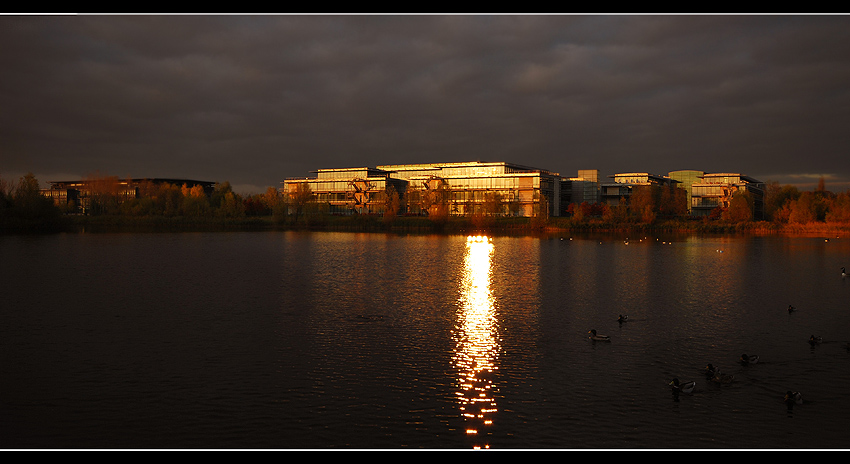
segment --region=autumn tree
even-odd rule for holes
[[[850,191],[837,194],[836,195],[829,210],[825,216],[825,221],[829,223],[837,223],[850,224]]]
[[[632,216],[640,222],[647,223],[651,223],[655,221],[658,201],[657,197],[659,192],[657,187],[649,185],[641,185],[632,187],[632,192],[629,199],[629,204]]]
[[[722,217],[727,220],[735,223],[749,221],[753,219],[752,199],[748,192],[740,190],[733,194],[728,207]]]
[[[764,207],[765,219],[777,222],[788,222],[788,218],[790,213],[790,204],[799,198],[800,193],[797,187],[789,185],[781,186],[776,180],[766,183],[765,190]]]
[[[197,185],[190,187],[185,183],[181,189],[182,198],[181,211],[184,216],[193,217],[206,217],[210,215],[211,208],[210,201],[201,185]]]
[[[289,204],[295,209],[294,222],[297,223],[299,216],[304,212],[306,208],[314,199],[314,195],[309,185],[305,182],[299,182],[294,184],[290,184],[290,188],[288,193],[289,197]]]
[[[793,223],[802,224],[813,222],[817,219],[817,214],[815,208],[815,199],[812,192],[802,192],[797,200],[791,203],[790,207],[789,222]]]
[[[401,199],[399,193],[393,185],[388,185],[384,193],[383,204],[384,211],[383,212],[383,222],[390,225],[395,219],[401,207]]]

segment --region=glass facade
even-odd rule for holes
[[[462,162],[403,165],[384,165],[371,168],[321,169],[315,178],[303,179],[288,179],[284,181],[284,191],[293,192],[297,184],[307,184],[315,195],[316,201],[327,205],[329,212],[347,214],[358,212],[379,213],[386,209],[385,202],[381,201],[390,185],[401,196],[402,214],[429,214],[436,201],[445,203],[451,215],[494,215],[535,216],[542,213],[558,217],[566,204],[561,187],[563,182],[559,175],[545,170],[501,162]]]
[[[687,194],[687,203],[688,211],[692,212],[692,186],[697,183],[699,183],[705,173],[703,171],[689,170],[680,170],[678,171],[673,171],[668,174],[670,178],[679,182],[677,186],[686,190]]]
[[[728,208],[734,194],[738,192],[745,192],[750,197],[753,219],[760,220],[764,217],[764,183],[744,175],[733,173],[712,173],[702,175],[698,181],[691,185],[691,214],[695,216],[709,216],[715,208]]]

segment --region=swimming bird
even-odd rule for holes
[[[711,381],[717,383],[731,383],[734,379],[733,375],[722,374],[719,368],[713,368],[713,375],[708,379]]]
[[[695,385],[695,381],[691,381],[680,383],[679,378],[674,378],[669,384],[672,388],[674,393],[680,393],[678,392],[686,393],[690,393],[694,391]]]
[[[619,315],[618,320],[619,323],[627,322],[628,320],[628,315]]]
[[[814,346],[821,343],[822,341],[822,337],[818,336],[811,335],[809,341],[810,345]]]
[[[797,310],[796,309],[796,308],[791,305],[789,305],[788,310],[789,314],[790,313]]]
[[[802,396],[800,392],[795,392],[788,390],[784,398],[784,402],[791,408],[795,404],[803,404]]]
[[[706,373],[706,377],[709,378],[713,377],[718,370],[718,369],[713,366],[712,364],[708,364],[705,369]]]
[[[591,333],[590,339],[596,341],[610,341],[610,337],[606,335],[602,335],[597,333],[596,329],[592,329],[587,333]]]
[[[845,268],[846,267],[841,267],[841,275],[842,277],[846,277],[847,275]]]
[[[758,363],[759,359],[760,358],[756,355],[752,355],[742,354],[740,359],[741,363],[745,365]]]

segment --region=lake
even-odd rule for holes
[[[0,379],[0,441],[5,449],[657,449],[844,449],[850,442],[850,399],[843,389],[850,380],[850,277],[841,277],[841,266],[850,267],[850,237],[602,236],[503,237],[286,232],[72,234],[0,237],[2,375]],[[730,383],[711,382],[703,373],[709,362],[734,378]],[[698,382],[693,393],[672,395],[671,379]],[[804,403],[790,407],[782,400],[787,390],[802,392]],[[760,356],[757,364],[741,365],[743,353]],[[589,339],[591,328],[610,337],[610,342]],[[822,336],[822,343],[809,345],[810,335]]]

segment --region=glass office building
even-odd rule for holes
[[[760,220],[764,218],[764,196],[765,184],[760,181],[738,173],[709,173],[701,176],[700,180],[692,185],[691,204],[691,215],[696,216],[708,216],[716,208],[728,208],[733,195],[739,191],[747,193],[750,197],[753,219]]]
[[[690,170],[679,170],[677,171],[673,171],[668,174],[670,178],[678,182],[677,187],[682,188],[687,191],[687,204],[688,212],[692,213],[692,186],[695,184],[700,182],[705,173],[704,171]]]
[[[326,205],[331,213],[380,213],[386,209],[386,195],[390,188],[401,196],[402,213],[426,215],[434,201],[444,201],[451,215],[495,214],[532,217],[541,214],[561,216],[569,201],[569,192],[561,187],[564,181],[556,172],[504,162],[475,162],[382,165],[371,168],[319,169],[315,178],[284,180],[283,191],[294,194],[298,184],[307,184],[315,195],[315,201]]]

